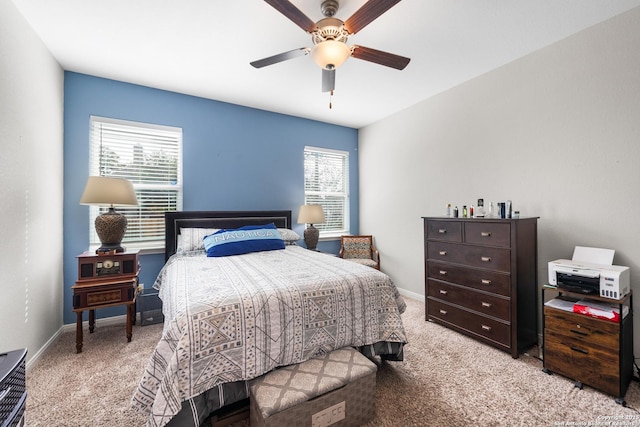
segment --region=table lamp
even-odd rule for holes
[[[323,223],[325,220],[321,205],[302,205],[299,212],[298,221],[299,224],[309,224],[309,227],[306,228],[304,232],[304,240],[308,250],[315,250],[319,239],[319,230],[312,225],[315,223]]]
[[[114,205],[138,205],[137,198],[132,183],[126,179],[97,176],[90,176],[87,181],[85,188],[80,200],[80,204],[87,205],[94,205],[109,206],[109,210],[97,216],[95,220],[95,226],[96,232],[102,244],[96,251],[97,254],[103,253],[124,252],[125,248],[120,244],[123,238],[127,227],[127,220],[125,216],[115,211]]]

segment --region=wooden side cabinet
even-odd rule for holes
[[[82,352],[83,342],[83,312],[89,310],[89,332],[93,334],[95,326],[95,309],[123,305],[127,306],[126,335],[129,343],[132,337],[132,326],[135,322],[135,304],[138,291],[138,279],[139,269],[138,250],[128,252],[103,255],[98,255],[91,253],[84,253],[78,256],[78,279],[73,287],[73,311],[77,313],[76,336],[76,353]]]
[[[618,301],[600,297],[596,295],[587,295],[588,298],[600,301],[617,303],[622,314],[627,307],[628,313],[619,323],[595,318],[545,305],[544,309],[543,326],[544,333],[543,356],[544,371],[548,373],[556,373],[574,380],[577,387],[582,388],[583,384],[615,397],[618,403],[622,403],[633,375],[633,326],[632,297],[631,293]],[[543,301],[545,301],[545,292],[552,291],[562,298],[574,301],[586,296],[558,289],[543,289]]]

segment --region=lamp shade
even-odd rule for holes
[[[322,207],[321,205],[301,205],[298,218],[298,223],[303,224],[314,224],[323,223],[325,220]]]
[[[138,205],[137,198],[132,183],[126,179],[118,178],[113,178],[98,176],[90,176],[87,181],[84,191],[80,199],[80,204],[89,205]]]
[[[310,54],[313,60],[323,69],[332,70],[337,68],[347,60],[351,54],[351,49],[343,42],[332,40],[326,40],[315,45],[312,49]]]

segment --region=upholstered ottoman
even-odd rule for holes
[[[376,364],[351,347],[347,347],[332,352],[320,358],[314,358],[299,364],[283,367],[270,372],[252,381],[250,385],[250,423],[251,427],[274,426],[359,426],[369,421],[375,414]]]

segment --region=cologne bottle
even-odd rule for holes
[[[479,198],[477,203],[476,214],[475,216],[481,218],[485,216],[484,205],[484,200],[481,198]]]

